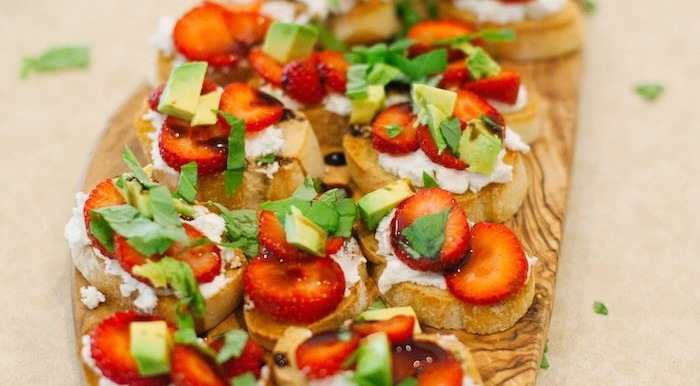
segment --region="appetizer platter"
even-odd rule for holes
[[[555,24],[569,32],[565,48],[525,56],[517,38],[531,39],[534,20],[506,19],[499,26],[458,10],[470,1],[439,1],[435,10],[422,9],[420,2],[344,1],[342,8],[312,8],[312,2],[263,1],[197,4],[178,19],[160,23],[156,85],[142,85],[113,116],[91,156],[66,235],[75,267],[72,285],[77,354],[89,385],[349,384],[372,385],[409,384],[534,385],[550,320],[569,180],[577,106],[581,34],[578,6],[567,0],[538,19],[546,31]],[[528,16],[540,0],[503,2]],[[406,23],[405,10],[425,19]],[[546,22],[568,16],[567,23]]]

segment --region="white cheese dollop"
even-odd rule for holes
[[[324,101],[324,105],[326,110],[341,116],[349,116],[352,111],[352,101],[343,94],[333,92],[326,97]]]
[[[280,152],[284,145],[283,131],[274,125],[272,125],[258,132],[252,133],[246,133],[245,140],[245,154],[247,159],[252,159],[272,153],[276,154]]]
[[[105,295],[101,292],[94,286],[82,286],[80,289],[81,298],[81,302],[89,309],[94,309],[99,306],[100,303],[106,301]]]
[[[361,279],[360,277],[359,270],[361,265],[366,263],[366,260],[360,251],[359,245],[354,238],[351,238],[346,241],[338,252],[330,256],[333,259],[339,264],[343,272],[346,284],[345,296],[348,296],[350,292],[350,288]]]
[[[540,19],[551,15],[562,9],[566,4],[567,0],[535,0],[524,3],[506,3],[496,0],[453,0],[454,6],[460,9],[474,13],[480,22],[493,22],[503,24],[522,21],[526,19]]]

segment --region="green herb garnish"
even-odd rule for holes
[[[367,310],[386,309],[387,307],[385,303],[382,299],[381,297],[378,297],[368,308]]]
[[[362,99],[367,97],[369,91],[367,91],[369,84],[367,80],[367,74],[369,70],[369,65],[365,64],[352,64],[347,71],[347,75],[346,96],[353,98]]]
[[[404,128],[402,126],[394,124],[390,124],[385,126],[386,132],[388,137],[390,138],[394,138],[403,132]]]
[[[425,258],[432,259],[437,258],[445,240],[445,226],[451,209],[446,209],[436,213],[423,216],[414,221],[410,226],[404,229],[401,233],[409,243],[401,243],[407,253],[415,259]]]
[[[541,361],[540,368],[544,369],[548,369],[550,365],[546,356],[546,355],[548,351],[548,339],[545,344],[545,345]]]
[[[423,183],[423,187],[427,188],[434,187],[440,187],[436,180],[435,180],[433,176],[424,171],[422,175]]]
[[[500,65],[491,58],[489,54],[480,47],[476,47],[466,59],[466,65],[472,79],[477,80],[496,75],[501,71]]]
[[[651,101],[656,100],[661,94],[664,91],[664,87],[662,85],[654,83],[650,83],[646,84],[640,84],[635,87],[635,91],[646,100]]]
[[[25,79],[31,72],[44,73],[54,72],[63,70],[74,69],[84,69],[89,67],[90,63],[90,49],[86,46],[64,46],[50,49],[35,57],[25,57],[22,59],[21,78]]]
[[[591,13],[596,10],[596,5],[594,1],[592,0],[581,0],[580,2],[583,10],[586,14]]]
[[[231,380],[231,386],[255,386],[257,385],[257,381],[253,373],[249,371],[235,377]]]
[[[242,184],[245,167],[245,121],[236,117],[229,113],[218,109],[217,113],[222,116],[230,127],[228,142],[227,168],[224,172],[225,187],[227,196],[229,196]]]
[[[255,160],[256,163],[263,165],[268,165],[273,163],[276,159],[276,155],[274,153],[270,153],[265,155],[257,157]]]
[[[176,195],[191,204],[194,203],[196,196],[198,164],[194,161],[181,166],[180,175],[176,192]]]
[[[608,315],[608,310],[605,304],[599,301],[595,301],[593,304],[593,309],[595,313],[602,315]]]
[[[247,258],[251,259],[257,256],[259,247],[258,242],[258,221],[256,211],[251,209],[229,210],[222,205],[214,202],[207,203],[214,206],[221,212],[221,216],[224,220],[228,243],[223,243],[223,246],[241,249]]]
[[[418,384],[418,382],[416,378],[414,377],[410,377],[406,378],[396,385],[399,386],[417,386]]]
[[[218,363],[223,363],[232,358],[239,358],[249,338],[249,336],[247,332],[241,329],[235,329],[229,331],[224,334],[224,344],[217,355],[216,359]]]
[[[157,261],[149,260],[144,264],[133,267],[133,271],[135,274],[149,279],[155,288],[164,288],[168,287],[172,289],[176,297],[182,301],[182,304],[188,306],[193,315],[203,317],[205,310],[205,302],[199,290],[198,284],[191,269],[188,264],[167,256]]]
[[[346,51],[347,47],[342,41],[338,39],[326,28],[324,24],[316,21],[310,25],[318,30],[318,34],[319,44],[326,49],[334,51],[342,52]]]
[[[459,151],[458,151],[460,139],[462,134],[461,123],[458,118],[453,117],[449,120],[441,122],[440,127],[440,131],[445,140],[448,147],[455,155],[459,157]]]
[[[421,21],[421,17],[419,12],[415,8],[411,1],[407,0],[403,0],[396,3],[395,7],[397,15],[402,27],[401,32],[401,36],[406,36],[413,25],[414,25]]]

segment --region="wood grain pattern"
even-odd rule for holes
[[[507,223],[519,236],[527,252],[539,258],[535,267],[536,293],[534,302],[524,317],[513,327],[503,332],[489,335],[475,335],[451,330],[470,347],[486,385],[531,385],[535,383],[548,330],[555,290],[556,274],[570,178],[570,169],[577,116],[578,86],[581,62],[579,53],[558,60],[520,65],[523,77],[530,80],[536,93],[541,96],[542,136],[532,147],[532,152],[525,157],[530,180],[528,196],[520,212]],[[125,144],[129,145],[143,161],[145,157],[141,152],[132,123],[133,113],[138,110],[148,91],[144,85],[123,105],[109,122],[105,132],[94,150],[85,174],[83,186],[87,190],[106,177],[115,175],[126,170],[119,157]],[[78,339],[95,323],[113,311],[107,302],[94,311],[87,311],[80,301],[79,287],[85,283],[79,272],[75,271],[72,285],[74,322]],[[231,326],[238,325],[231,316],[224,323]],[[87,382],[94,385],[95,379],[91,377]]]

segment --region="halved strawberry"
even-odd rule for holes
[[[118,312],[101,322],[91,334],[91,356],[102,373],[107,378],[118,384],[138,386],[156,386],[169,384],[170,379],[169,375],[146,377],[139,375],[137,364],[130,351],[130,323],[140,321],[147,321],[160,320],[152,316],[140,315],[132,311],[130,312]]]
[[[445,275],[447,286],[450,292],[459,299],[471,304],[491,304],[496,303],[517,292],[523,287],[527,279],[528,265],[524,251],[516,235],[506,226],[499,224],[482,222],[475,225],[471,231],[471,252],[465,264],[455,271]]]
[[[417,141],[420,147],[429,159],[436,163],[451,169],[462,170],[466,169],[468,166],[465,162],[458,158],[449,148],[445,148],[442,153],[439,153],[438,148],[428,128],[426,127],[419,127],[416,134]]]
[[[205,3],[192,9],[177,21],[173,31],[173,38],[174,44],[178,51],[188,59],[194,61],[206,61],[213,66],[230,66],[236,64],[245,54],[244,43],[237,41],[232,33],[232,27],[229,22],[231,12],[216,3]]]
[[[457,99],[454,111],[454,116],[460,119],[464,126],[468,122],[473,119],[480,118],[481,116],[485,116],[498,125],[504,128],[505,124],[505,121],[502,115],[484,99],[476,94],[462,88],[458,93]],[[503,135],[506,130],[501,130]]]
[[[269,95],[244,83],[232,83],[224,88],[220,103],[220,109],[229,113],[245,121],[247,132],[255,132],[260,131],[277,122],[281,119],[284,106],[281,102]]]
[[[208,244],[197,246],[192,248],[179,242],[174,242],[166,251],[164,255],[184,262],[188,264],[192,270],[196,280],[200,283],[204,283],[212,281],[220,272],[221,268],[220,249],[214,244]],[[115,234],[115,252],[116,258],[124,269],[140,281],[148,282],[148,280],[132,273],[133,267],[148,262],[147,257],[143,255],[130,245],[125,237]],[[194,241],[205,237],[201,232],[189,224],[185,223],[183,227],[190,241]],[[153,256],[153,260],[159,260],[161,256]]]
[[[272,21],[267,17],[256,12],[229,12],[226,16],[226,20],[231,34],[236,42],[243,45],[246,51],[253,45],[262,43],[269,27]]]
[[[277,87],[280,87],[282,83],[282,66],[273,58],[257,47],[256,49],[250,50],[249,59],[251,66],[256,72],[259,75],[268,82]]]
[[[501,73],[495,76],[468,82],[461,87],[464,89],[470,91],[484,98],[490,98],[510,104],[516,103],[520,86],[521,80],[519,72],[514,70],[507,70],[503,69]]]
[[[413,113],[410,102],[406,102],[389,106],[377,115],[372,123],[372,144],[375,149],[381,152],[396,155],[409,153],[418,149],[418,141],[416,137],[416,128],[414,125],[417,118]],[[393,136],[391,130],[401,130]]]
[[[172,117],[167,117],[163,124],[159,138],[159,148],[160,154],[167,165],[179,171],[184,164],[194,161],[198,164],[198,175],[209,175],[223,171],[226,167],[228,148],[228,129],[219,124],[208,126],[191,126],[188,122]]]
[[[302,261],[284,261],[270,257],[266,258],[258,257],[249,264],[244,273],[244,286],[247,294],[257,308],[275,318],[302,323],[310,323],[323,317],[335,309],[343,298],[346,285],[342,268],[331,258],[318,258]]]
[[[430,188],[420,190],[415,194],[398,205],[395,215],[391,223],[391,236],[392,246],[396,254],[405,264],[414,269],[425,271],[442,271],[456,266],[462,262],[468,251],[470,233],[466,214],[450,193],[439,188]],[[444,230],[444,242],[436,258],[429,258],[425,257],[415,258],[408,253],[403,245],[410,245],[410,243],[402,233],[404,229],[412,225],[417,219],[426,215],[434,214],[449,209],[449,213]]]
[[[263,210],[260,214],[258,225],[258,238],[260,243],[268,252],[277,257],[284,260],[302,260],[315,258],[316,256],[301,250],[286,242],[286,236],[283,224],[278,219],[273,212]],[[326,244],[326,256],[328,257],[336,253],[343,246],[345,239],[341,237],[328,237]]]
[[[260,372],[262,367],[265,363],[264,357],[265,353],[263,348],[253,339],[249,337],[239,357],[233,357],[221,364],[221,368],[225,377],[227,378],[231,378],[250,372],[254,374],[256,378],[260,378]],[[220,338],[211,343],[212,348],[218,353],[224,345],[224,338]]]
[[[165,84],[164,84],[152,90],[149,94],[147,102],[151,110],[157,111],[158,106],[163,92],[165,88]],[[218,86],[213,82],[205,79],[202,87],[201,96],[217,89]]]
[[[319,71],[313,60],[308,59],[306,60],[296,60],[289,63],[283,67],[282,82],[282,86],[288,95],[295,100],[304,104],[311,105],[319,103],[324,99],[325,92]]]
[[[413,332],[415,321],[414,317],[406,315],[397,315],[389,319],[381,321],[372,321],[356,323],[353,323],[351,327],[352,331],[363,337],[376,332],[385,332],[387,335],[391,343],[395,345],[410,340],[413,336]]]
[[[298,346],[296,353],[297,367],[311,379],[321,379],[337,373],[341,371],[343,363],[355,352],[359,345],[359,336],[346,332],[342,333],[334,332],[326,332],[315,335],[308,339]]]
[[[110,206],[120,205],[126,203],[123,197],[114,185],[112,179],[106,179],[94,187],[88,196],[83,208],[83,212],[84,220],[88,236],[90,238],[92,245],[98,249],[103,255],[112,258],[114,257],[114,253],[109,251],[104,245],[98,241],[90,231],[91,215],[91,211],[97,209]]]
[[[176,386],[227,386],[228,384],[217,370],[216,363],[192,346],[179,344],[175,344],[172,351],[171,360],[171,372],[173,381]]]
[[[419,341],[411,341],[411,342],[403,344],[393,351],[392,356],[392,373],[394,384],[398,383],[409,377],[417,377],[418,385],[425,386],[457,386],[462,385],[463,376],[460,362],[455,358],[453,354],[433,342]]]
[[[449,63],[447,67],[443,73],[443,78],[441,79],[440,86],[444,88],[458,88],[466,81],[470,78],[470,75],[464,60],[457,60]]]
[[[470,34],[476,30],[474,26],[462,22],[450,20],[426,20],[413,25],[410,29],[406,38],[425,43],[432,43],[436,41],[455,38]]]
[[[344,59],[342,54],[335,51],[325,50],[314,54],[314,59],[317,63],[317,66],[322,80],[330,90],[343,94],[346,92],[348,62]]]

